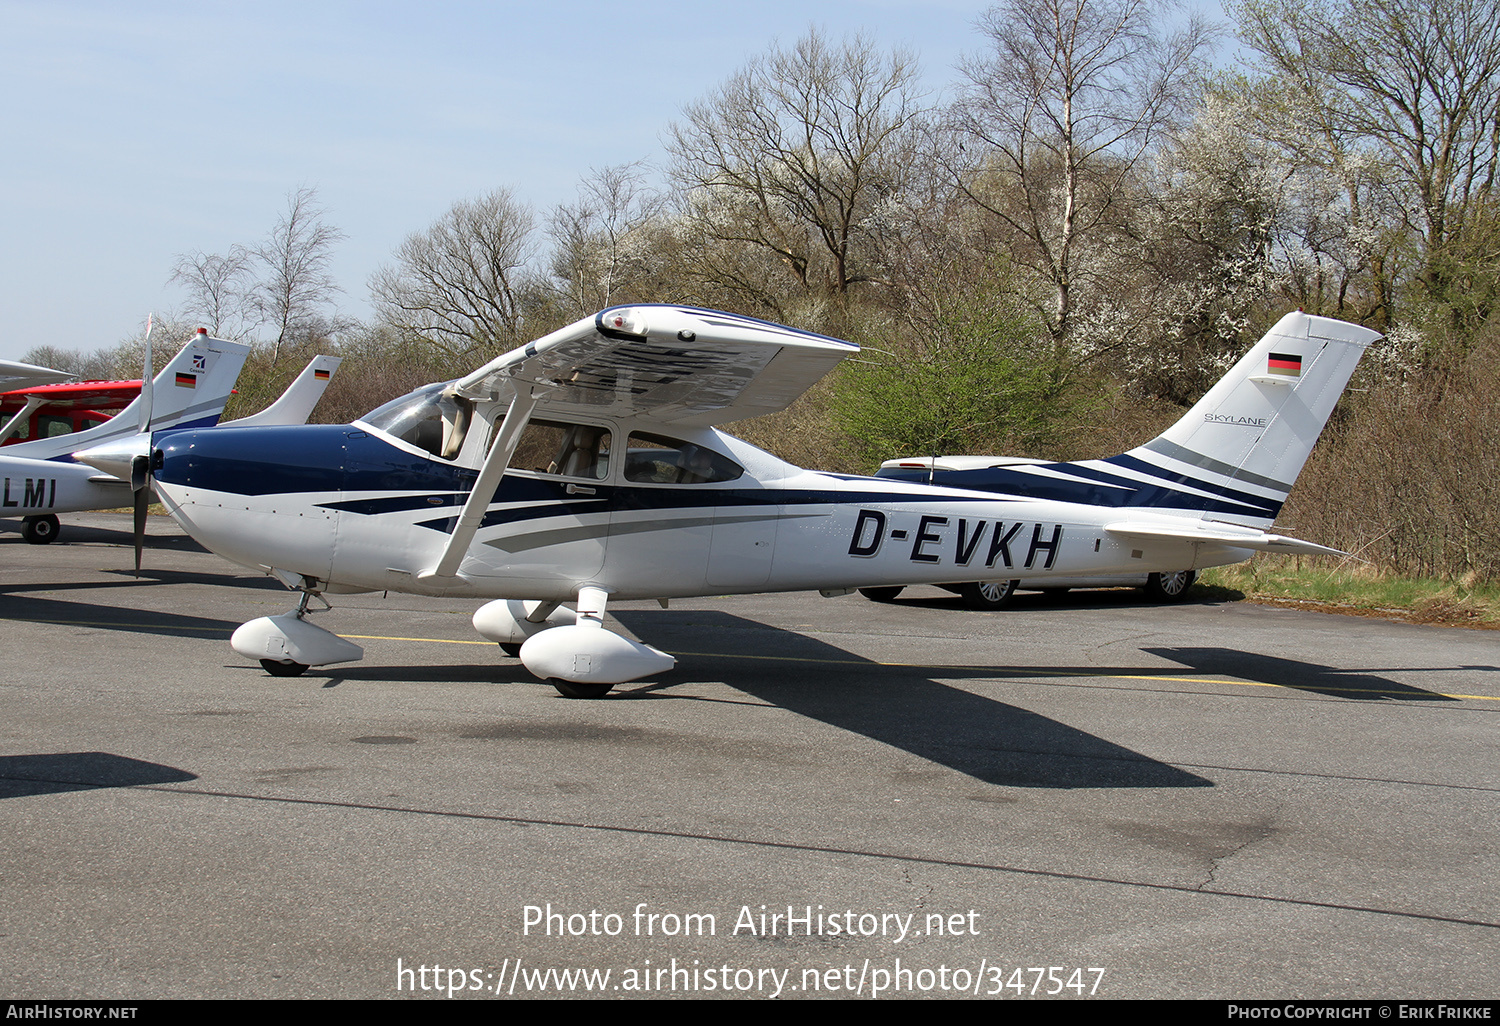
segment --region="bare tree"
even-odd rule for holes
[[[253,252],[266,271],[255,293],[262,320],[277,332],[272,347],[272,363],[276,362],[285,343],[327,324],[319,309],[329,304],[342,290],[328,270],[332,246],[344,238],[343,234],[323,221],[324,211],[316,204],[316,190],[304,187],[288,195],[287,206],[267,240]]]
[[[409,236],[397,251],[397,265],[381,268],[369,283],[378,312],[390,324],[407,333],[421,337],[453,356],[462,355],[478,347],[509,346],[519,339],[527,289],[531,283],[529,264],[532,256],[534,219],[531,209],[515,200],[508,189],[499,189],[480,199],[457,203],[427,231]]]
[[[207,254],[200,251],[179,255],[168,283],[182,284],[188,292],[188,304],[183,313],[190,319],[196,318],[214,335],[235,337],[249,328],[254,287],[250,279],[252,268],[252,254],[239,245],[231,247],[227,255]]]
[[[632,279],[637,282],[649,272],[650,254],[643,230],[661,217],[665,199],[647,185],[643,165],[634,163],[595,169],[580,185],[578,202],[559,206],[552,215],[549,233],[554,242],[552,272],[566,298],[567,309],[577,317],[616,303],[619,291]]]
[[[979,27],[990,43],[988,51],[964,62],[967,86],[948,122],[957,138],[949,159],[961,190],[1009,231],[1012,257],[1032,277],[1034,302],[1059,346],[1068,340],[1078,308],[1122,215],[1120,208],[1138,164],[1179,116],[1198,60],[1212,41],[1210,31],[1196,18],[1174,33],[1163,29],[1168,0],[1001,0],[980,19]]]
[[[1384,164],[1384,178],[1397,188],[1404,230],[1421,243],[1419,280],[1429,299],[1444,305],[1473,303],[1474,274],[1500,262],[1500,226],[1493,193],[1500,164],[1500,4],[1487,0],[1242,0],[1234,5],[1244,43],[1260,55],[1269,77],[1293,99],[1279,113],[1317,124],[1334,154],[1363,150]],[[1494,303],[1496,284],[1490,274],[1488,301]],[[1480,322],[1490,310],[1476,310]]]
[[[675,160],[674,174],[690,195],[689,217],[701,232],[723,244],[762,250],[776,258],[804,290],[831,295],[842,301],[852,286],[877,275],[875,256],[862,248],[884,203],[901,193],[917,120],[923,111],[917,85],[918,67],[911,53],[898,49],[884,55],[864,36],[834,46],[814,30],[789,49],[777,48],[750,63],[707,98],[686,108],[683,121],[673,124],[667,145]],[[731,256],[725,268],[746,263]]]

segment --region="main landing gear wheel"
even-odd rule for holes
[[[903,590],[903,586],[894,586],[892,587],[868,587],[859,589],[860,594],[872,601],[885,603],[895,600]]]
[[[578,699],[596,699],[608,694],[613,687],[614,683],[584,683],[568,681],[553,677],[550,681],[560,694],[567,698]]]
[[[1019,582],[1018,580],[1008,580],[977,583],[966,583],[959,587],[959,593],[968,609],[983,611],[991,611],[1000,609],[1009,603]]]
[[[23,538],[30,544],[48,544],[56,539],[60,530],[60,523],[56,515],[24,517],[22,529]]]
[[[498,642],[499,646],[506,655],[513,658],[519,658],[522,644],[513,642]]]
[[[263,658],[259,660],[261,665],[270,675],[278,677],[293,677],[302,675],[309,669],[309,665],[295,662],[285,662]]]
[[[1189,570],[1171,573],[1151,573],[1143,590],[1148,596],[1158,601],[1165,602],[1181,601],[1196,579],[1196,571]]]

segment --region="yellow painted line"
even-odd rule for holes
[[[929,663],[881,662],[870,660],[824,659],[769,655],[737,654],[713,652],[679,651],[673,655],[703,658],[723,658],[861,667],[908,668],[930,671],[972,671],[993,673],[994,667],[974,666],[937,666]],[[1273,688],[1285,690],[1303,690],[1291,686],[1265,682],[1167,675],[1102,673],[1095,675],[1098,679],[1186,683]],[[1421,700],[1405,691],[1364,688],[1346,688],[1312,684],[1307,690],[1338,693],[1391,695]],[[1010,680],[1033,677],[1081,678],[1088,675],[1074,672],[1018,669],[1002,675]],[[442,639],[429,639],[344,635],[362,640],[411,641],[445,644],[490,645],[494,642]],[[1500,701],[1500,696],[1424,692],[1423,694],[1459,700]]]
[[[906,668],[934,671],[973,671],[993,674],[994,666],[937,666],[931,663],[881,662],[872,660],[824,659],[785,656],[683,651],[673,654],[702,658],[723,658],[861,667]],[[1292,686],[1265,682],[1165,675],[1094,674],[1097,679],[1188,683],[1301,690]],[[362,635],[339,635],[343,637],[358,640],[490,646],[496,643],[484,640],[447,639]],[[1080,678],[1089,675],[1072,672],[1039,669],[1027,670],[1016,669],[1002,675],[1010,680],[1037,677]],[[1404,691],[1312,685],[1307,690],[1339,693],[1392,695],[1417,699]],[[114,628],[128,625],[118,622],[10,618],[15,622],[40,623]],[[1500,696],[1423,692],[1429,695],[1457,700],[1500,701]],[[217,627],[178,626],[169,629],[185,631],[223,631]]]
[[[795,657],[697,652],[681,652],[675,654],[711,658],[732,658],[758,660],[778,660],[835,665],[922,669],[928,671],[973,671],[993,674],[994,666],[940,666],[929,663],[885,662],[858,660],[806,659]],[[1091,676],[1109,680],[1138,680],[1156,682],[1176,682],[1259,687],[1298,690],[1295,686],[1256,681],[1143,674],[1139,675],[1100,673]],[[1075,672],[1017,668],[1001,675],[1009,679],[1021,679],[1031,677],[1083,678],[1090,675]],[[1345,688],[1311,684],[1307,690],[1369,694],[1408,695],[1405,691],[1364,688]],[[1457,699],[1500,701],[1500,696],[1486,695],[1466,695],[1424,692],[1428,695]]]
[[[339,637],[361,640],[371,640],[432,643],[443,644],[493,646],[497,643],[486,640],[439,639],[425,638],[374,636],[369,636],[343,634]]]

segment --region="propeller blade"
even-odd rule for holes
[[[138,455],[131,460],[131,485],[133,492],[133,523],[135,558],[135,577],[139,579],[141,566],[147,514],[150,496],[150,456]]]
[[[139,427],[140,432],[149,432],[152,414],[153,380],[152,363],[151,336],[154,326],[154,316],[148,314],[148,327],[145,339],[145,355],[141,397],[141,411]]]

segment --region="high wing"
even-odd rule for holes
[[[857,348],[853,343],[739,315],[676,305],[642,305],[610,308],[502,356],[454,384],[452,392],[475,402],[506,401],[509,410],[438,562],[418,574],[418,579],[454,578],[533,409],[543,404],[550,412],[581,412],[704,427],[782,410]]]
[[[782,410],[846,357],[859,351],[853,343],[743,316],[677,305],[639,305],[611,308],[496,358],[457,383],[453,391],[470,400],[510,399],[525,391],[552,409],[567,407],[600,415],[652,418],[663,422],[709,426]]]
[[[12,391],[71,380],[76,376],[70,373],[20,362],[0,360],[0,391]]]
[[[33,397],[41,399],[46,406],[60,409],[115,410],[122,409],[141,392],[142,381],[135,380],[75,382],[24,387],[0,394],[0,410],[8,412],[25,404],[26,400]]]

